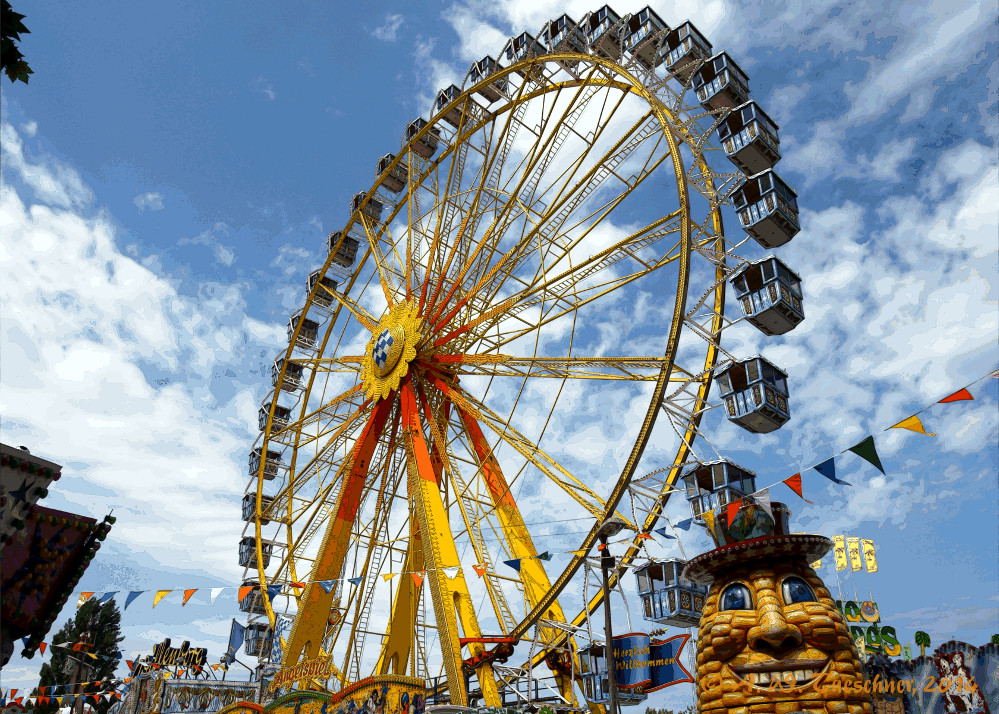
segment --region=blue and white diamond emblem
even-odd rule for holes
[[[394,340],[389,329],[384,329],[378,338],[372,351],[372,356],[375,364],[379,370],[384,370],[389,356],[389,352]]]

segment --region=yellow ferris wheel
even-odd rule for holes
[[[497,61],[488,56],[472,65],[463,85],[441,90],[430,116],[407,125],[401,149],[378,160],[374,185],[353,197],[346,226],[330,236],[326,263],[310,276],[306,301],[289,321],[289,346],[273,367],[273,391],[261,409],[261,435],[252,453],[241,560],[256,591],[260,630],[270,632],[285,611],[294,621],[284,636],[283,664],[324,657],[333,674],[323,685],[337,690],[376,673],[438,679],[452,704],[469,704],[470,695],[494,707],[511,678],[503,663],[512,655],[551,666],[564,702],[575,706],[573,630],[601,599],[583,603],[573,582],[604,521],[616,515],[633,527],[636,537],[623,562],[633,559],[691,453],[714,369],[727,358],[721,347],[726,279],[742,262],[722,232],[721,211],[746,177],[728,161],[715,133],[749,98],[736,64],[718,65],[709,45],[690,23],[671,29],[650,10],[621,17],[605,6],[577,23],[564,14],[534,35],[512,37]],[[660,490],[640,514],[622,505],[649,444],[657,466],[669,466]]]

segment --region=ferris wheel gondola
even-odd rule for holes
[[[726,281],[741,262],[722,229],[722,209],[748,177],[727,165],[711,168],[709,157],[725,158],[713,132],[748,97],[712,100],[741,78],[726,54],[710,56],[711,47],[689,22],[672,31],[651,9],[622,17],[606,6],[575,23],[567,15],[510,39],[497,62],[488,56],[470,67],[464,86],[451,85],[437,95],[430,118],[417,118],[404,128],[402,149],[378,159],[374,184],[352,197],[347,225],[330,235],[326,263],[309,276],[307,300],[288,322],[289,346],[274,364],[273,391],[260,410],[261,436],[251,458],[252,515],[239,560],[257,580],[269,628],[283,612],[295,619],[282,653],[286,664],[321,656],[334,662],[334,680],[306,684],[342,688],[368,675],[392,673],[427,678],[441,670],[452,705],[469,703],[466,673],[472,674],[480,700],[496,707],[505,680],[489,642],[517,643],[540,631],[530,666],[555,650],[573,652],[572,633],[600,598],[590,599],[572,619],[561,603],[604,521],[618,512],[660,416],[676,435],[673,463],[652,506],[628,524],[641,533],[653,526],[691,453],[716,368],[730,361],[721,350]],[[565,444],[592,440],[573,424],[601,418],[610,399],[633,410],[633,419],[607,427],[615,455],[612,478],[604,478]],[[586,526],[554,574],[522,509],[525,505]],[[578,706],[573,675],[552,666],[563,704]],[[704,93],[707,112],[690,99]],[[621,560],[628,564],[638,551],[635,544]]]

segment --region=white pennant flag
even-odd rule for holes
[[[769,488],[765,488],[753,494],[753,497],[758,505],[773,519],[774,518],[769,493]]]
[[[211,604],[213,604],[218,596],[225,588],[223,586],[218,588],[212,588],[210,596],[211,600]]]
[[[461,570],[461,566],[453,566],[449,567],[441,568],[441,569],[449,579],[454,579],[458,574]]]

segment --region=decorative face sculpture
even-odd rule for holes
[[[699,711],[738,714],[787,714],[800,711],[812,714],[871,714],[870,695],[864,691],[865,680],[854,644],[844,621],[823,582],[800,557],[755,561],[731,567],[717,573],[708,593],[700,623],[697,650],[697,682]]]

